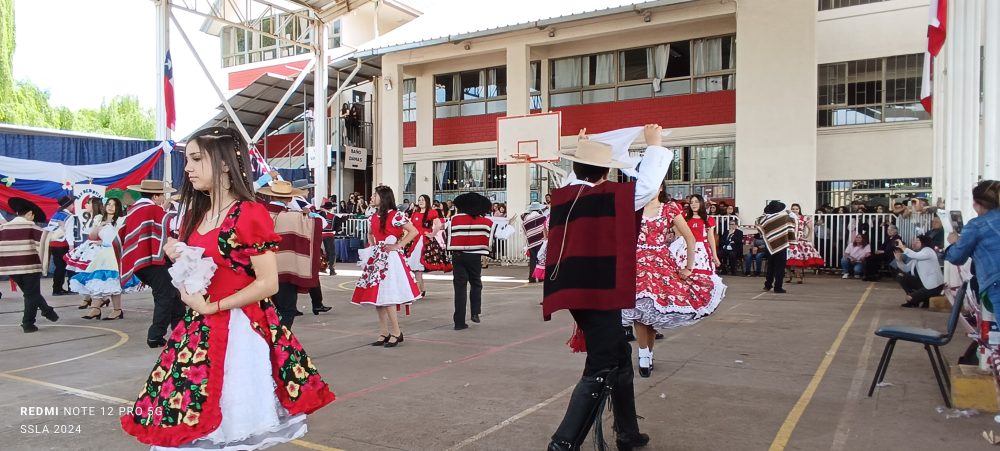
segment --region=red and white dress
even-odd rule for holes
[[[432,209],[426,213],[415,212],[410,215],[410,221],[417,230],[417,237],[410,243],[406,252],[407,256],[407,263],[414,272],[430,272],[435,271],[450,272],[453,268],[446,253],[441,245],[435,237],[428,238],[425,234],[433,232],[433,224],[435,220],[441,220],[437,211]]]
[[[699,217],[695,216],[686,222],[694,236],[696,243],[695,256],[695,260],[693,272],[698,274],[711,275],[715,274],[715,266],[713,262],[714,251],[708,243],[707,239],[708,233],[713,233],[716,226],[715,218],[709,217],[707,223]],[[687,263],[687,252],[686,243],[683,237],[677,236],[671,245],[670,250],[676,260],[681,267],[686,267]]]
[[[387,216],[388,223],[382,228],[378,213],[371,216],[370,230],[376,242],[374,246],[359,250],[359,264],[363,269],[352,298],[352,303],[382,306],[409,304],[420,298],[419,288],[401,250],[391,251],[386,250],[387,247],[398,242],[404,234],[403,226],[410,222],[402,212],[390,210]]]
[[[273,303],[267,297],[258,302],[213,314],[201,315],[189,309],[174,329],[129,414],[120,417],[123,430],[156,450],[256,450],[297,439],[306,433],[306,415],[332,402],[335,397],[292,332],[281,324]],[[205,249],[204,255],[211,258],[218,267],[207,289],[206,300],[217,302],[251,284],[256,279],[250,257],[277,250],[278,237],[269,214],[263,206],[252,202],[240,202],[233,206],[220,227],[204,234],[193,233],[186,244]]]
[[[701,273],[694,273],[685,280],[680,278],[679,271],[683,267],[671,254],[671,248],[668,237],[674,216],[682,214],[680,207],[674,201],[664,205],[656,217],[643,217],[638,239],[637,254],[636,308],[622,310],[623,323],[630,324],[634,321],[651,326],[659,330],[690,325],[715,311],[722,298],[716,295],[716,286],[711,276]]]
[[[821,267],[826,263],[807,235],[807,231],[812,225],[812,220],[804,215],[799,215],[791,214],[795,222],[795,241],[789,245],[787,255],[787,266],[796,267]]]

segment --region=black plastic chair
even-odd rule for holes
[[[970,284],[968,281],[962,285],[955,298],[947,325],[947,331],[943,332],[933,329],[905,326],[885,326],[878,329],[874,334],[888,339],[867,396],[871,397],[877,385],[883,381],[897,340],[923,344],[924,348],[927,353],[945,404],[948,408],[952,407],[950,396],[951,382],[948,373],[948,368],[940,352],[939,347],[946,345],[950,342],[955,332],[967,291]]]

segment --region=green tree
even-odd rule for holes
[[[10,98],[13,87],[13,79],[12,62],[15,46],[15,37],[14,10],[13,0],[0,0],[0,102],[6,98]],[[0,112],[0,120],[2,120],[2,112]]]

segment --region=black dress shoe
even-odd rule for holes
[[[314,315],[318,315],[319,313],[326,312],[332,310],[332,307],[328,306],[323,306],[316,308],[315,306],[312,310],[312,311]]]
[[[21,326],[23,330],[24,333],[31,333],[39,331],[38,327],[33,324],[22,324]]]
[[[160,340],[147,340],[147,346],[150,348],[158,348],[166,346],[166,340],[162,339],[158,339]]]
[[[64,290],[54,290],[53,292],[53,296],[63,296],[72,294],[71,292]]]
[[[656,341],[657,340],[660,340],[664,338],[664,336],[662,333],[656,332],[654,337]]]
[[[471,321],[475,323],[481,323],[479,315],[471,315]]]
[[[397,336],[390,335],[388,339],[384,345],[383,346],[387,348],[390,348],[395,347],[400,343],[403,341]]]
[[[454,326],[454,330],[462,330],[467,329],[469,328],[468,324],[463,324],[459,325],[457,324]]]
[[[775,293],[779,294],[786,293],[786,290],[778,288],[776,288],[772,291]]]
[[[295,314],[295,316],[300,316],[304,315],[304,313],[300,311],[296,311]]]
[[[770,286],[765,285],[763,288],[763,291],[769,291],[773,288]]]
[[[640,366],[638,368],[640,377],[647,378],[651,377],[651,372],[652,368],[645,368]]]
[[[55,312],[54,308],[47,313],[42,313],[42,316],[52,322],[55,322],[59,320],[59,315]]]
[[[619,436],[616,440],[616,444],[619,451],[630,451],[634,449],[646,446],[649,442],[649,436],[643,433],[639,433],[633,436]]]
[[[901,303],[901,307],[906,308],[917,308],[919,304],[915,303],[907,302],[902,304]]]
[[[375,340],[377,341],[371,343],[371,346],[384,346],[388,340],[390,336],[380,335],[379,340]]]

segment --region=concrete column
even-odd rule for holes
[[[379,180],[383,184],[391,187],[397,196],[401,195],[403,184],[402,162],[403,163],[401,84],[403,73],[402,66],[387,54],[383,59],[383,78],[379,80],[377,88],[380,94],[379,111],[379,119],[382,124],[380,132],[381,138],[379,153],[381,154],[380,169],[381,176]],[[386,88],[391,85],[391,90]]]
[[[800,203],[805,212],[815,211],[817,134],[816,127],[817,108],[816,99],[817,86],[816,25],[816,3],[811,1],[740,0],[737,14],[736,165],[736,201],[746,222],[761,214],[767,200],[779,199],[789,205],[793,202]],[[773,20],[781,17],[783,26],[775,28]],[[805,66],[812,70],[801,70]]]
[[[994,0],[985,2],[985,21],[984,66],[983,70],[984,82],[984,125],[983,179],[1000,180],[1000,25],[1000,2]]]
[[[416,147],[422,151],[429,151],[433,146],[434,97],[434,81],[433,74],[428,73],[424,73],[417,77],[416,82],[417,116]]]
[[[947,158],[949,162],[948,172],[946,208],[962,210],[964,217],[975,217],[972,207],[971,189],[978,180],[980,169],[980,146],[979,83],[980,61],[979,38],[981,34],[982,4],[979,0],[968,0],[949,3],[950,10],[948,15],[949,43],[948,70],[950,74],[947,94],[950,99],[948,105]]]
[[[329,129],[327,109],[328,95],[328,66],[326,60],[326,48],[327,26],[319,19],[313,21],[313,44],[317,49],[314,55],[316,62],[314,69],[313,116],[313,124],[314,134],[313,141],[317,154],[317,166],[313,168],[315,185],[313,202],[318,204],[322,198],[327,196],[330,191],[330,184],[329,169],[331,158],[329,142]]]
[[[507,48],[506,59],[507,78],[508,82],[507,91],[507,116],[513,116],[525,115],[529,113],[530,64],[529,59],[530,52],[527,46],[523,44],[513,44]],[[507,168],[507,204],[509,213],[523,213],[529,202],[530,196],[529,186],[530,182],[529,169],[534,164],[509,164]]]
[[[416,176],[416,193],[418,196],[422,194],[427,194],[433,199],[434,180],[433,171],[433,161],[427,160],[420,160],[415,162]]]

